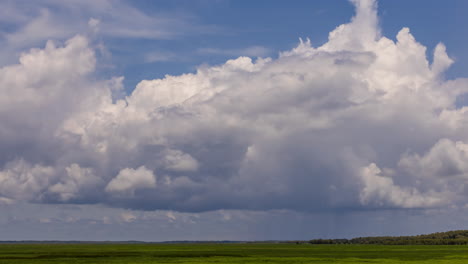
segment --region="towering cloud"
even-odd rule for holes
[[[44,49],[34,49],[22,55],[19,64],[0,68],[0,201],[25,201],[45,203],[100,203],[112,206],[147,210],[166,209],[189,212],[222,209],[286,209],[304,211],[345,208],[353,210],[399,208],[429,208],[468,203],[465,185],[468,179],[468,128],[467,107],[456,107],[457,97],[468,92],[468,81],[464,79],[444,80],[443,74],[453,61],[446,53],[444,44],[439,44],[434,51],[432,65],[426,57],[426,48],[415,40],[408,28],[402,28],[394,41],[381,35],[376,11],[377,3],[371,0],[353,0],[357,13],[349,23],[338,27],[330,33],[328,43],[314,48],[309,40],[303,41],[294,49],[282,52],[277,59],[240,57],[217,66],[199,68],[196,73],[141,81],[133,92],[122,99],[115,95],[122,92],[122,78],[96,82],[92,75],[97,60],[85,36],[77,36],[60,45],[49,42]]]

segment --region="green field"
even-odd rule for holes
[[[21,263],[449,263],[453,264],[460,263],[468,264],[468,246],[415,246],[411,245],[401,246],[366,245],[340,245],[280,244],[0,244],[0,263],[10,264]]]

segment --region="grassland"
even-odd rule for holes
[[[413,245],[399,246],[377,245],[340,245],[280,244],[1,244],[0,249],[0,264],[10,264],[29,263],[33,264],[46,263],[54,264],[63,263],[71,264],[80,263],[181,263],[307,263],[427,263],[435,264],[439,263],[464,264],[468,263],[468,246],[417,246]]]

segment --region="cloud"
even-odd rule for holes
[[[399,166],[405,169],[415,176],[424,177],[429,177],[441,179],[444,177],[457,177],[468,178],[468,144],[460,141],[454,142],[449,139],[443,138],[438,141],[428,152],[421,156],[418,154],[405,154],[399,162]]]
[[[54,184],[49,188],[49,192],[58,194],[61,201],[68,201],[74,198],[80,194],[83,196],[92,196],[91,191],[95,191],[95,189],[99,188],[102,183],[101,178],[97,177],[94,173],[93,169],[89,168],[82,168],[76,164],[71,164],[69,167],[65,168],[66,176],[61,177],[58,183]]]
[[[0,197],[0,204],[3,205],[9,205],[14,204],[14,200],[8,198],[2,197]]]
[[[120,171],[118,175],[109,182],[105,189],[106,192],[118,194],[124,193],[133,196],[136,190],[149,188],[151,189],[156,187],[156,180],[153,172],[147,169],[143,166],[136,169],[127,168]]]
[[[447,54],[445,45],[441,43],[439,43],[436,47],[434,53],[434,60],[432,65],[431,66],[432,71],[436,74],[438,74],[442,73],[449,68],[452,63],[454,62]]]
[[[432,207],[447,203],[442,197],[437,197],[437,194],[430,193],[428,194],[422,194],[415,188],[402,188],[399,186],[395,185],[391,177],[381,175],[382,171],[373,163],[368,166],[363,168],[361,176],[364,186],[360,194],[361,203],[368,205],[374,205],[378,207],[386,206],[400,208],[423,208]]]
[[[132,222],[136,220],[137,218],[138,217],[133,214],[129,212],[125,212],[121,214],[121,219],[125,222]]]
[[[44,190],[49,186],[50,182],[56,175],[55,169],[49,166],[33,165],[35,166],[29,164],[23,160],[18,160],[16,161],[12,161],[5,165],[4,170],[0,172],[0,189],[3,197],[2,200],[7,201],[14,199],[21,200],[26,199],[30,199],[35,196],[40,196]]]
[[[165,39],[174,37],[196,28],[200,32],[210,32],[209,27],[200,25],[194,22],[194,18],[187,15],[175,14],[170,15],[161,13],[150,15],[130,5],[124,1],[110,1],[106,0],[96,1],[66,1],[45,0],[36,2],[26,7],[18,5],[14,3],[5,3],[6,6],[12,13],[24,19],[13,21],[19,29],[7,34],[8,42],[20,44],[32,43],[46,39],[51,39],[62,38],[73,33],[85,30],[87,26],[95,28],[99,25],[99,31],[104,35],[114,37],[125,38]],[[42,31],[42,35],[37,33]]]
[[[44,203],[87,203],[134,209],[196,212],[223,209],[258,210],[290,210],[303,211],[432,208],[467,204],[466,181],[467,108],[456,106],[457,98],[468,92],[467,79],[445,80],[442,75],[452,62],[442,43],[436,47],[432,65],[426,57],[426,47],[416,41],[408,28],[402,28],[395,41],[380,35],[375,1],[355,1],[356,16],[330,33],[328,43],[314,48],[309,40],[300,42],[296,48],[281,53],[277,59],[240,57],[215,66],[202,66],[196,72],[140,82],[132,93],[121,97],[123,77],[98,82],[94,76],[96,56],[88,37],[78,35],[64,43],[50,42],[42,49],[32,49],[21,56],[19,64],[0,68],[0,149],[0,197],[13,201]],[[105,21],[91,23],[101,31]]]
[[[3,65],[10,63],[17,59],[18,54],[25,49],[41,45],[47,40],[62,40],[67,39],[78,33],[100,41],[105,40],[107,44],[124,39],[131,40],[170,40],[191,35],[195,32],[199,34],[210,34],[221,31],[217,27],[200,23],[196,16],[171,10],[160,10],[149,13],[133,6],[126,0],[72,1],[40,0],[25,5],[15,1],[2,1],[2,8],[0,21],[7,26],[0,30],[0,42],[3,46],[0,55]]]
[[[168,150],[166,155],[165,158],[165,168],[169,170],[176,171],[195,171],[197,170],[199,166],[197,161],[191,156],[188,154],[180,152],[182,151],[172,150]]]

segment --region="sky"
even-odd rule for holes
[[[385,235],[410,235],[467,228],[468,211],[468,54],[466,47],[468,18],[462,13],[468,6],[465,0],[440,1],[360,0],[280,1],[178,0],[174,1],[74,0],[0,1],[0,240],[131,240],[154,241],[183,240],[287,240]]]

